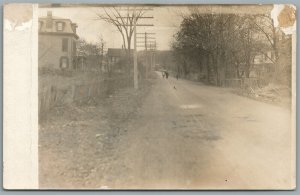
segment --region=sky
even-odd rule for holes
[[[39,16],[43,17],[47,15],[47,11],[52,11],[52,15],[58,17],[71,19],[71,21],[78,24],[77,33],[79,37],[93,43],[97,41],[100,35],[101,35],[106,43],[106,48],[121,48],[123,43],[122,38],[120,33],[115,26],[112,25],[100,20],[94,20],[97,16],[96,13],[104,13],[103,8],[101,7],[66,7],[62,8],[39,8]],[[143,19],[138,23],[151,23],[155,26],[145,27],[138,27],[137,32],[140,33],[148,32],[151,33],[157,33],[154,35],[150,35],[156,37],[157,47],[158,50],[169,50],[174,35],[179,29],[180,24],[182,19],[178,13],[183,9],[177,10],[180,8],[173,6],[162,6],[158,7],[154,7],[153,10],[147,11],[146,16],[153,16],[153,19]]]
[[[158,50],[169,50],[175,33],[178,32],[180,24],[182,20],[181,16],[190,12],[189,8],[196,8],[197,12],[204,13],[218,13],[227,14],[229,13],[242,14],[269,13],[273,7],[272,5],[202,5],[184,6],[174,5],[162,6],[164,5],[156,6],[158,5],[150,7],[154,9],[146,12],[145,16],[153,16],[153,19],[144,19],[138,22],[141,23],[151,23],[155,26],[147,27],[138,27],[137,32],[142,33],[147,32],[152,33],[156,33],[155,36]],[[39,16],[42,17],[47,15],[47,11],[52,11],[52,15],[58,17],[70,19],[78,25],[77,32],[80,38],[82,38],[90,42],[94,43],[98,41],[100,34],[106,43],[106,48],[121,48],[123,43],[121,34],[116,27],[101,20],[95,20],[97,17],[97,13],[101,15],[105,13],[103,7],[104,5],[95,5],[94,7],[90,5],[71,5],[67,4],[62,7],[55,7],[57,8],[41,6],[39,10]],[[128,8],[125,5],[124,8]]]

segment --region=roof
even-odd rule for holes
[[[110,57],[122,57],[126,55],[126,51],[125,49],[115,48],[108,48],[107,56],[108,55]],[[131,49],[131,54],[133,53],[133,49]]]
[[[79,37],[76,33],[77,24],[72,22],[70,19],[61,18],[53,16],[51,12],[48,12],[48,15],[45,17],[39,17],[39,25],[40,25],[39,29],[39,33],[42,34],[46,34],[65,35],[71,35],[77,37],[75,38],[79,38]],[[57,28],[57,24],[61,22],[62,24],[63,22],[63,27],[61,31],[60,32]],[[50,23],[50,27],[47,27],[47,23]]]
[[[70,19],[62,18],[60,17],[52,16],[52,19],[61,20],[67,20],[72,21]],[[47,16],[43,16],[45,17],[39,17],[39,19],[47,19]]]

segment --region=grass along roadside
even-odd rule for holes
[[[144,81],[140,83],[140,90],[135,90],[132,88],[125,88],[118,90],[107,98],[94,105],[76,105],[61,107],[57,107],[50,112],[48,120],[44,123],[40,124],[39,135],[39,162],[40,188],[63,188],[70,187],[75,188],[79,186],[85,188],[98,188],[102,184],[107,182],[110,178],[106,177],[111,171],[112,164],[114,161],[116,152],[119,150],[118,145],[119,140],[127,133],[126,127],[128,123],[138,117],[139,109],[148,93],[151,89],[151,81]]]

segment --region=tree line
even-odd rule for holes
[[[202,13],[196,9],[191,9],[189,14],[183,15],[179,31],[174,36],[174,40],[172,44],[173,55],[177,64],[173,70],[185,77],[193,73],[199,74],[199,79],[215,85],[222,86],[226,79],[232,79],[249,78],[254,62],[256,56],[262,54],[272,65],[270,71],[270,82],[280,81],[280,77],[287,77],[291,74],[286,74],[282,75],[283,72],[290,71],[291,59],[286,53],[291,53],[291,48],[290,37],[285,35],[280,29],[274,26],[274,21],[269,14],[232,14]],[[272,55],[266,55],[269,51]]]

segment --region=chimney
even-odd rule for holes
[[[52,11],[47,11],[47,16],[48,18],[52,18]]]
[[[71,23],[71,26],[74,33],[76,34],[76,30],[78,26],[77,25],[76,23]]]
[[[52,29],[52,22],[53,24],[52,19],[52,11],[47,11],[46,27],[48,29]]]

